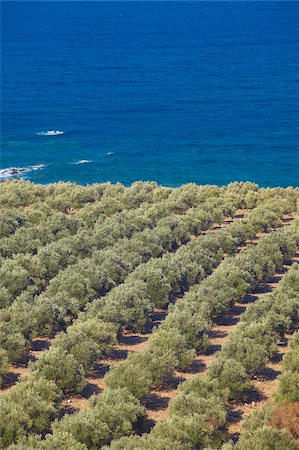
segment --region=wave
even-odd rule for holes
[[[37,135],[44,136],[53,136],[60,135],[64,134],[64,132],[59,130],[50,130],[46,131],[41,131],[36,133]]]
[[[13,167],[2,169],[0,169],[0,179],[13,177],[20,176],[24,175],[29,172],[42,169],[47,166],[43,164],[38,164],[30,166],[18,168],[20,167]]]
[[[91,163],[92,161],[93,160],[88,160],[82,159],[84,160],[80,160],[76,162],[71,163],[69,164],[73,164],[75,165],[80,164]]]

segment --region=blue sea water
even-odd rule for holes
[[[2,119],[1,168],[26,167],[44,163],[44,168],[26,173],[26,178],[39,183],[69,180],[84,184],[109,180],[128,184],[136,180],[154,180],[164,185],[176,186],[188,182],[224,184],[234,180],[251,180],[263,186],[279,186],[298,185],[299,111],[299,3],[285,1],[119,2],[2,1],[2,31],[1,71],[2,91],[1,107]],[[44,136],[35,133],[54,129],[64,131],[64,135]]]

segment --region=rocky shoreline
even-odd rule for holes
[[[13,167],[0,170],[0,180],[1,178],[3,179],[7,178],[14,177],[14,178],[19,175],[23,175],[34,170],[38,170],[42,169],[46,166],[42,164],[36,164],[38,165],[34,165],[26,167],[16,168],[18,167]]]

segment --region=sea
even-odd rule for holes
[[[1,1],[1,178],[17,176],[42,184],[63,180],[84,184],[111,181],[128,185],[137,180],[151,180],[163,185],[176,187],[189,182],[222,185],[234,181],[253,181],[262,186],[298,186],[299,160],[299,1],[5,1]],[[11,168],[24,169],[20,174]]]

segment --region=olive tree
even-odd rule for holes
[[[35,363],[31,363],[30,365],[33,375],[37,377],[42,377],[55,382],[60,389],[70,391],[80,392],[86,384],[84,376],[84,368],[75,358],[72,354],[69,354],[64,350],[58,347],[53,348],[43,354]]]
[[[59,422],[53,424],[54,437],[57,431],[70,433],[77,441],[87,446],[87,448],[98,448],[108,444],[113,440],[130,434],[134,424],[139,419],[144,416],[145,411],[136,398],[125,389],[121,389],[113,390],[107,389],[102,396],[91,398],[91,407],[85,411],[81,411],[77,414],[66,416]]]
[[[89,319],[83,322],[78,321],[69,327],[67,328],[67,332],[58,334],[53,341],[53,348],[58,348],[64,351],[68,354],[72,354],[77,361],[83,366],[85,373],[90,370],[97,359],[105,353],[107,354],[116,343],[116,327],[112,324],[99,321],[95,319]]]
[[[0,387],[1,387],[3,380],[7,374],[9,370],[9,362],[6,350],[0,348]]]

